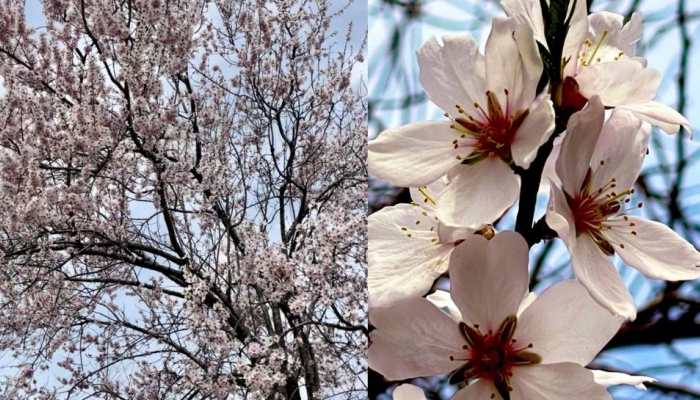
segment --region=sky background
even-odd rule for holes
[[[504,15],[497,1],[457,0],[369,0],[369,99],[370,109],[369,138],[374,137],[384,129],[422,120],[441,120],[443,112],[427,100],[418,80],[418,69],[415,52],[429,37],[468,31],[483,45],[487,36],[492,16]],[[678,1],[654,0],[615,1],[593,0],[592,11],[606,10],[625,14],[634,6],[644,16],[644,32],[639,51],[648,58],[650,67],[662,72],[663,79],[656,99],[675,108],[678,104],[676,81],[679,69],[680,35],[676,22]],[[679,340],[667,345],[629,347],[603,353],[596,362],[622,369],[647,374],[665,382],[685,385],[700,391],[700,374],[697,369],[700,358],[700,342],[696,340]],[[687,1],[686,8],[688,34],[691,39],[685,115],[700,130],[700,99],[694,89],[699,87],[700,54],[695,40],[699,35],[700,1]],[[700,165],[693,161],[684,174],[681,205],[690,224],[697,224],[700,213]],[[561,243],[556,243],[542,271],[546,278],[535,288],[538,292],[554,282],[571,276],[568,253]],[[622,266],[620,270],[639,307],[649,303],[662,287],[661,283],[646,278],[630,268]],[[651,174],[665,160],[672,165],[677,159],[676,138],[654,131],[655,145],[645,164],[645,171]],[[681,398],[650,391],[645,394],[635,390],[613,389],[614,399],[662,399]],[[369,204],[385,201],[397,192],[380,181],[372,180]],[[642,213],[664,222],[669,211],[652,202]],[[685,140],[685,158],[694,160],[700,147],[698,143]],[[649,178],[651,185],[661,193],[667,193],[668,184],[660,175]],[[516,206],[498,226],[502,229],[513,229]],[[683,287],[690,297],[697,299],[700,292],[694,283]],[[698,242],[697,231],[690,230],[682,232],[697,246]],[[543,214],[547,200],[546,196],[540,196],[537,217]],[[531,251],[531,266],[544,245],[538,244]],[[420,385],[434,388],[435,381],[419,380]],[[443,387],[440,393],[448,397],[455,388]]]

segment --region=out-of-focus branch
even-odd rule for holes
[[[623,325],[619,332],[607,345],[606,349],[637,345],[669,343],[678,339],[700,337],[700,326],[695,322],[700,312],[700,302],[678,296],[675,292],[665,291],[663,295],[643,309],[639,311],[636,320]]]

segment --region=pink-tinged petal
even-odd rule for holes
[[[569,1],[570,7],[574,6],[576,7],[572,14],[571,23],[565,39],[562,55],[566,58],[571,58],[564,68],[564,76],[573,76],[576,71],[577,62],[576,61],[579,50],[589,34],[589,30],[587,14],[588,14],[586,1]],[[567,15],[571,12],[570,8]]]
[[[458,323],[463,321],[461,313],[454,302],[449,292],[444,290],[436,290],[435,292],[427,296],[426,298],[437,307],[451,317],[454,321]]]
[[[689,121],[681,114],[674,109],[663,104],[653,101],[644,103],[624,105],[620,107],[633,113],[640,119],[653,125],[658,127],[668,134],[676,134],[682,126],[688,133],[691,133],[691,127]]]
[[[594,37],[602,36],[604,33],[607,35],[604,44],[611,44],[615,45],[617,44],[614,40],[622,29],[624,22],[624,18],[622,15],[605,11],[593,12],[588,16],[589,30]]]
[[[511,384],[513,388],[511,395],[511,400],[612,400],[606,389],[594,381],[593,373],[582,366],[572,363],[560,363],[556,364],[544,364],[514,368]]]
[[[575,77],[581,93],[584,97],[589,98],[595,95],[599,95],[604,105],[611,106],[648,102],[654,97],[660,82],[660,75],[657,71],[646,68],[637,61],[629,59],[622,59],[618,61],[601,63],[582,68]]]
[[[687,280],[700,278],[700,253],[688,242],[664,224],[633,216],[617,219],[606,233],[614,247],[616,252],[626,264],[637,269],[647,276],[652,278],[671,281]]]
[[[538,298],[537,294],[533,292],[528,292],[525,296],[519,306],[516,316],[519,317],[529,306],[533,304],[536,299]]]
[[[555,114],[549,95],[545,94],[538,97],[529,109],[529,113],[518,130],[511,146],[511,152],[514,162],[521,167],[527,169],[535,158],[538,150],[549,138],[555,127]]]
[[[446,177],[442,177],[429,184],[421,187],[413,187],[409,188],[410,195],[413,202],[428,210],[435,210],[440,202],[440,199],[447,185],[447,181]]]
[[[393,390],[392,395],[393,400],[425,400],[426,398],[425,394],[423,390],[417,386],[409,384],[403,384],[398,386]]]
[[[455,393],[451,400],[500,400],[500,397],[495,389],[494,385],[490,382],[482,379],[483,380],[478,380],[461,389]]]
[[[462,322],[463,320],[461,313],[457,307],[448,291],[440,290],[436,290],[435,292],[425,297],[429,300],[429,301],[448,315],[456,322]],[[528,292],[522,300],[515,315],[518,317],[538,298],[537,294],[533,292]]]
[[[596,55],[608,61],[619,58],[619,53],[623,52],[625,57],[634,57],[636,44],[641,38],[642,28],[640,14],[635,12],[628,23],[624,25],[624,18],[622,15],[605,11],[593,13],[588,16],[590,29],[592,36],[591,40],[596,44],[600,42]]]
[[[457,323],[427,300],[422,298],[414,298],[397,303],[390,307],[370,308],[370,321],[377,329],[370,334],[371,344],[368,350],[369,366],[390,380],[401,380],[410,378],[445,374],[459,368],[465,361],[451,361],[449,356],[462,355],[465,341],[461,334]]]
[[[574,217],[564,194],[558,186],[553,183],[550,186],[550,197],[546,219],[548,226],[555,231],[562,240],[569,246],[576,234]]]
[[[490,329],[497,330],[502,321],[508,316],[515,315],[528,289],[528,246],[522,236],[512,231],[506,231],[496,235],[490,240],[476,235],[455,248],[450,258],[450,292],[466,323],[479,325],[485,332]]]
[[[560,187],[562,186],[561,180],[556,172],[556,166],[557,160],[561,151],[561,145],[566,132],[564,132],[554,140],[552,150],[549,157],[547,159],[543,170],[540,190],[548,190],[551,183]]]
[[[635,375],[629,375],[624,373],[599,370],[591,370],[594,376],[594,379],[597,383],[606,387],[617,385],[629,385],[634,386],[638,389],[642,390],[646,390],[644,383],[652,382],[656,382],[656,379],[650,377]]]
[[[556,163],[556,171],[562,182],[564,191],[571,195],[578,193],[587,174],[592,156],[602,128],[604,119],[604,107],[597,96],[591,98],[584,109],[574,114],[569,120],[567,127],[567,133],[562,143],[560,153]]]
[[[428,184],[436,180],[446,173],[450,168],[460,163],[453,151],[453,141],[460,136],[450,126],[450,122],[421,122],[382,132],[378,137],[368,143],[368,166],[370,174],[387,181],[396,186],[415,187]],[[465,148],[466,153],[471,152]]]
[[[519,24],[513,19],[506,19],[497,17],[493,20],[491,32],[487,40],[485,57],[487,88],[496,94],[502,104],[506,104],[505,90],[509,91],[510,109],[517,111],[529,108],[530,104],[536,96],[536,87],[542,72],[543,67],[532,32],[527,25]]]
[[[618,192],[631,188],[639,175],[647,151],[650,132],[649,124],[644,124],[631,113],[625,110],[616,109],[605,123],[597,143],[591,162],[591,166],[595,172],[592,176],[591,184],[593,189],[600,188],[610,183],[611,179],[615,179],[615,184]]]
[[[633,299],[610,260],[586,233],[576,237],[570,248],[573,270],[578,280],[583,284],[594,299],[600,304],[611,312],[632,321],[636,318],[636,310]]]
[[[436,38],[431,38],[417,52],[421,83],[431,101],[450,114],[456,111],[456,105],[468,106],[476,102],[482,102],[485,97],[485,83],[484,60],[478,49],[478,45],[470,35],[450,35],[443,38],[443,45],[439,44]]]
[[[601,51],[603,47],[609,48],[613,58],[617,57],[621,51],[627,56],[634,56],[635,43],[641,38],[641,30],[637,31],[636,29],[641,27],[641,22],[638,14],[636,20],[624,25],[624,18],[622,15],[605,11],[592,13],[588,16],[590,29],[595,47],[599,40],[601,44],[598,48],[597,56],[601,56]],[[603,59],[608,59],[604,55]]]
[[[474,234],[475,230],[470,228],[458,227],[451,226],[444,224],[440,223],[438,226],[438,236],[441,243],[455,243],[465,239]]]
[[[617,43],[621,50],[625,52],[626,55],[631,57],[636,55],[636,44],[641,39],[642,33],[642,21],[641,14],[635,11],[630,18],[630,19],[623,27],[618,36]]]
[[[429,290],[434,280],[447,271],[449,254],[454,248],[453,243],[443,244],[438,242],[438,224],[432,212],[428,212],[415,205],[402,204],[385,208],[368,217],[368,287],[371,306],[387,305],[403,298],[421,296]]]
[[[491,224],[503,214],[517,200],[519,192],[519,179],[505,162],[499,159],[488,158],[471,165],[460,165],[455,167],[449,172],[450,182],[441,199],[441,205],[436,211],[439,218],[443,223],[454,226],[469,227],[476,229],[485,224]]]
[[[544,31],[544,25],[541,8],[538,1],[528,0],[502,0],[501,4],[508,16],[515,19],[518,23],[527,25],[531,28],[534,37],[536,41],[547,47],[547,44]]]
[[[522,314],[519,319],[515,337],[520,344],[533,343],[531,351],[536,353],[542,357],[542,363],[549,364],[564,362],[571,362],[581,365],[586,365],[592,361],[610,339],[615,335],[624,320],[612,314],[596,302],[578,281],[568,280],[557,283],[543,292]]]

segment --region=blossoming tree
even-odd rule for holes
[[[362,94],[350,82],[364,48],[330,30],[335,11],[322,0],[166,1],[44,0],[45,26],[29,26],[23,1],[7,0],[0,7],[0,121],[0,345],[3,368],[0,395],[4,399],[69,399],[90,397],[116,399],[363,398],[364,393],[366,205],[365,136],[366,108]]]
[[[611,399],[605,386],[627,384],[641,387],[654,379],[585,368],[627,320],[634,320],[638,310],[610,260],[615,255],[650,278],[674,281],[700,278],[700,253],[674,231],[660,223],[631,215],[641,204],[634,203],[634,186],[646,155],[652,125],[671,135],[690,128],[687,120],[676,111],[654,100],[661,76],[636,54],[635,45],[641,34],[641,18],[634,13],[626,23],[623,16],[607,12],[588,14],[586,1],[503,0],[502,4],[507,16],[494,18],[483,55],[470,35],[452,35],[430,40],[417,51],[420,80],[430,100],[444,111],[444,121],[416,123],[387,130],[369,143],[369,173],[394,185],[411,187],[412,205],[401,204],[378,211],[369,218],[369,268],[370,320],[373,326],[369,355],[370,367],[391,381],[446,374],[457,389],[454,399]],[[558,282],[539,295],[528,294],[528,250],[533,244],[558,238],[567,245],[574,280]],[[495,232],[493,225],[517,202],[514,231]],[[549,205],[542,219],[534,220],[538,192],[549,193]],[[421,394],[404,386],[394,397],[419,398]],[[449,293],[442,292],[441,277],[449,277]]]

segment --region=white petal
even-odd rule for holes
[[[434,210],[440,202],[440,199],[447,185],[447,178],[444,176],[427,185],[420,187],[413,187],[409,188],[410,195],[413,202],[428,210]]]
[[[600,188],[610,183],[610,179],[615,179],[615,184],[619,191],[626,190],[632,187],[640,172],[646,153],[650,131],[650,126],[641,122],[631,113],[625,110],[615,109],[609,119],[605,122],[599,138],[590,164],[594,170],[591,183],[593,189]]]
[[[651,382],[656,382],[656,379],[650,377],[634,375],[629,375],[624,373],[604,371],[602,370],[591,370],[594,375],[594,379],[597,383],[606,387],[617,385],[631,385],[641,390],[646,390],[644,383]]]
[[[587,5],[585,1],[570,1],[568,5],[572,6],[575,4],[576,9],[573,12],[570,26],[565,39],[562,54],[565,58],[570,58],[570,62],[567,63],[564,69],[564,76],[573,76],[577,65],[576,60],[580,48],[589,34],[589,30],[587,14]],[[566,12],[568,15],[571,10]]]
[[[393,207],[387,207],[371,215],[368,219],[368,287],[370,302],[373,306],[387,305],[404,298],[423,295],[429,290],[434,280],[447,270],[449,253],[454,249],[454,245],[437,243],[437,223],[434,219],[434,215],[414,205],[401,204]]]
[[[573,270],[578,280],[582,283],[597,302],[612,312],[622,317],[632,320],[636,317],[636,309],[632,298],[616,270],[609,259],[585,233],[576,238],[570,248]]]
[[[519,24],[513,19],[506,19],[497,17],[493,19],[491,32],[487,40],[485,57],[487,88],[498,96],[502,104],[506,104],[505,90],[509,91],[511,109],[516,111],[528,109],[536,94],[536,89],[543,67],[532,32],[527,25]]]
[[[515,368],[511,382],[513,389],[511,400],[608,400],[612,399],[604,387],[598,384],[594,380],[592,372],[579,365],[571,363],[561,363],[557,364],[544,364]]]
[[[450,356],[461,355],[465,341],[461,334],[457,323],[424,298],[415,298],[397,303],[390,307],[370,308],[370,321],[377,329],[371,333],[371,344],[368,350],[369,366],[390,380],[400,380],[418,377],[444,374],[460,367],[463,361],[450,361]]]
[[[580,189],[589,168],[591,159],[603,125],[604,117],[604,109],[598,97],[593,97],[589,101],[587,106],[582,110],[574,114],[569,120],[567,127],[567,133],[562,143],[560,153],[557,159],[556,171],[563,184],[563,189],[570,195],[575,195]]]
[[[442,222],[454,226],[470,227],[477,229],[485,224],[491,224],[503,214],[517,200],[519,193],[519,179],[513,172],[508,165],[499,159],[488,158],[471,165],[460,165],[455,167],[449,172],[450,182],[441,199],[441,206],[435,211]]]
[[[605,62],[582,68],[575,77],[581,93],[584,97],[589,98],[595,95],[599,95],[604,105],[611,106],[647,102],[654,98],[660,82],[660,74],[656,71],[645,67],[637,61],[628,59],[622,59],[614,62]]]
[[[463,320],[461,313],[452,299],[450,293],[444,290],[436,290],[435,292],[427,296],[426,298],[437,307],[448,315],[456,322],[462,322]]]
[[[554,110],[549,95],[542,95],[533,103],[529,110],[529,114],[518,129],[511,147],[511,152],[514,162],[521,167],[527,169],[535,158],[539,147],[548,140],[555,127],[554,115]]]
[[[538,1],[528,0],[502,0],[501,4],[508,16],[514,18],[518,23],[527,24],[531,28],[535,40],[547,47],[547,44],[544,31],[544,26],[541,7]]]
[[[439,223],[437,228],[438,232],[438,236],[441,243],[455,243],[459,241],[463,240],[474,234],[475,229],[460,227],[456,227],[440,223]]]
[[[636,43],[640,40],[642,31],[641,18],[639,13],[635,12],[628,23],[623,26],[624,18],[622,15],[605,11],[592,13],[588,18],[593,42],[597,43],[596,39],[600,40],[605,33],[605,40],[601,42],[601,47],[609,47],[615,56],[621,51],[628,57],[634,57]],[[601,54],[600,48],[597,54]]]
[[[453,146],[452,141],[458,137],[457,132],[450,128],[450,122],[421,122],[385,131],[368,143],[368,166],[370,174],[387,181],[396,186],[415,187],[428,184],[436,180],[446,173],[449,169],[460,162],[453,153]]]
[[[506,231],[495,235],[490,241],[476,234],[455,248],[450,259],[450,273],[451,296],[459,309],[465,322],[478,325],[486,331],[490,329],[497,330],[501,323],[507,316],[516,315],[519,306],[528,290],[528,246],[523,237],[514,232]]]
[[[620,107],[635,113],[634,114],[640,119],[658,127],[668,134],[673,134],[678,132],[679,128],[683,128],[689,133],[691,133],[691,127],[689,121],[681,114],[674,109],[663,104],[653,101],[644,103],[624,105]]]
[[[426,398],[425,394],[422,389],[414,385],[408,384],[402,384],[395,388],[392,393],[393,400],[425,400]]]
[[[477,381],[476,381],[460,390],[455,393],[451,400],[500,400],[500,397],[497,393],[493,384],[488,381],[482,379]]]
[[[620,219],[616,222],[614,228],[605,232],[613,243],[617,254],[623,259],[626,264],[637,269],[648,277],[670,281],[687,280],[700,278],[700,253],[688,242],[667,226],[661,223],[629,215],[626,219]]]
[[[538,298],[537,294],[533,292],[530,292],[526,294],[526,295],[519,306],[516,316],[520,317],[525,310],[531,305],[532,305],[537,298]]]
[[[574,218],[564,194],[559,187],[552,183],[550,186],[550,196],[547,214],[546,215],[546,222],[550,228],[557,232],[558,236],[569,246],[569,245],[576,235]]]
[[[599,305],[578,281],[568,280],[557,283],[543,292],[532,305],[527,308],[519,318],[515,336],[520,344],[534,344],[531,350],[542,357],[542,363],[548,364],[564,362],[573,362],[583,366],[590,363],[617,331],[624,320],[615,316]]]
[[[547,160],[546,160],[542,175],[541,190],[545,190],[548,189],[550,183],[561,187],[561,181],[556,171],[556,163],[558,158],[561,151],[561,145],[565,136],[566,132],[564,132],[554,139],[552,150]]]
[[[636,56],[636,44],[641,38],[643,28],[641,14],[635,10],[630,19],[623,27],[618,37],[617,44],[620,49],[625,52],[626,55],[631,56]]]
[[[450,35],[443,38],[444,47],[434,38],[429,39],[417,52],[421,83],[431,101],[448,113],[456,111],[456,105],[468,106],[476,102],[483,102],[485,95],[485,83],[484,60],[479,52],[477,44],[470,35]]]

